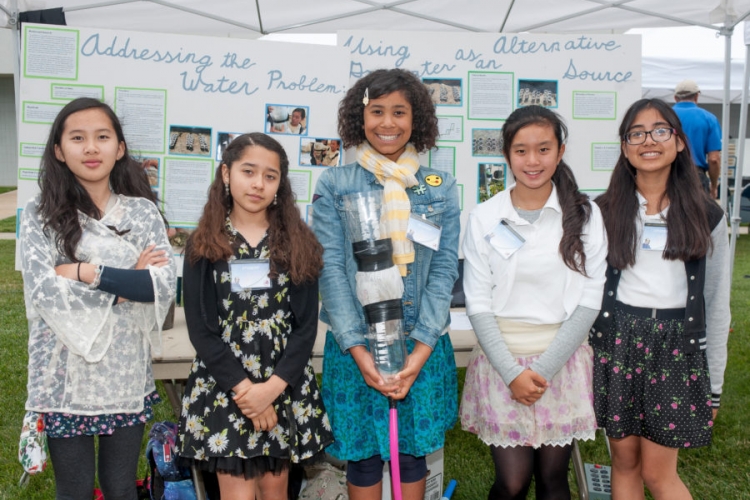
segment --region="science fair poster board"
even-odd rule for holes
[[[111,105],[122,122],[130,153],[141,161],[171,227],[186,231],[197,225],[224,148],[237,134],[265,130],[283,145],[291,162],[289,175],[303,218],[308,216],[315,183],[324,167],[312,159],[313,153],[322,160],[332,141],[338,141],[336,123],[338,104],[347,89],[349,78],[349,55],[345,49],[332,46],[121,31],[90,28],[24,24],[21,67],[21,122],[19,128],[18,210],[37,193],[40,161],[51,125],[63,105],[79,96],[95,97]]]
[[[421,163],[450,173],[458,179],[463,222],[472,208],[512,183],[512,174],[503,155],[501,129],[511,111],[520,107],[535,104],[550,108],[562,116],[570,132],[564,158],[573,170],[581,189],[594,196],[606,188],[620,150],[617,128],[628,106],[641,97],[641,36],[568,34],[558,35],[351,31],[338,31],[338,45],[346,49],[351,59],[349,73],[352,82],[376,69],[398,67],[413,71],[427,85],[437,109],[440,134],[437,148],[422,156]]]

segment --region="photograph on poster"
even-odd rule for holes
[[[503,156],[502,150],[503,144],[501,129],[472,129],[472,156]]]
[[[197,156],[210,156],[211,132],[211,128],[183,126],[179,125],[171,125],[169,136],[169,150],[170,154]]]
[[[276,104],[267,104],[265,113],[266,119],[265,129],[266,133],[297,135],[307,135],[309,115],[309,107],[305,106]]]
[[[341,166],[340,139],[323,138],[300,139],[299,165],[324,166]]]
[[[160,184],[160,159],[157,157],[141,157],[137,158],[145,172],[149,181],[150,186],[153,188],[158,188]]]
[[[504,163],[480,163],[478,166],[478,192],[477,199],[478,203],[482,203],[501,191],[505,190],[505,172],[507,165]]]
[[[184,248],[188,238],[195,230],[194,228],[184,228],[176,227],[174,228],[170,227],[167,232],[169,240],[171,245],[176,249]]]
[[[218,132],[216,135],[216,154],[215,159],[220,162],[222,158],[223,153],[227,146],[238,136],[243,134],[243,132],[236,132],[232,133],[224,132]]]
[[[434,105],[457,106],[462,106],[463,102],[462,81],[459,79],[441,79],[423,78],[423,82],[428,89]]]
[[[558,82],[555,80],[539,80],[519,79],[518,88],[518,107],[533,105],[538,105],[550,108],[558,108]]]

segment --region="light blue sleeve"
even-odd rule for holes
[[[346,255],[352,250],[347,246],[345,232],[336,209],[334,200],[335,196],[332,172],[329,168],[322,174],[316,186],[313,208],[313,230],[324,250],[323,256],[324,266],[319,281],[319,289],[323,307],[326,311],[332,332],[343,352],[357,345],[366,345],[363,317],[361,311],[362,307],[350,285],[346,264]]]
[[[460,232],[460,207],[455,179],[451,178],[451,183],[447,188],[447,207],[442,222],[442,229],[439,249],[431,259],[426,285],[422,293],[418,318],[410,337],[427,345],[431,348],[435,346],[448,321],[453,286],[458,277],[458,244]]]
[[[564,366],[573,354],[582,344],[587,337],[589,331],[599,313],[599,309],[592,309],[582,306],[578,306],[570,317],[562,323],[555,337],[542,355],[529,366],[532,370],[542,375],[548,381]]]

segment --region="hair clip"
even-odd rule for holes
[[[369,102],[369,87],[365,89],[364,94],[362,101],[365,107],[366,106],[367,106]]]

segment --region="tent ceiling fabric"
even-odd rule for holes
[[[724,12],[729,11],[728,25],[733,26],[750,13],[750,0],[446,0],[289,0],[122,0],[17,0],[19,11],[63,7],[69,25],[105,27],[113,29],[253,38],[260,35],[279,32],[296,33],[333,33],[339,30],[374,29],[425,31],[528,32],[593,32],[603,30],[621,32],[634,27],[653,27],[687,25],[711,26],[725,21]],[[11,6],[14,0],[0,0],[3,6]]]

